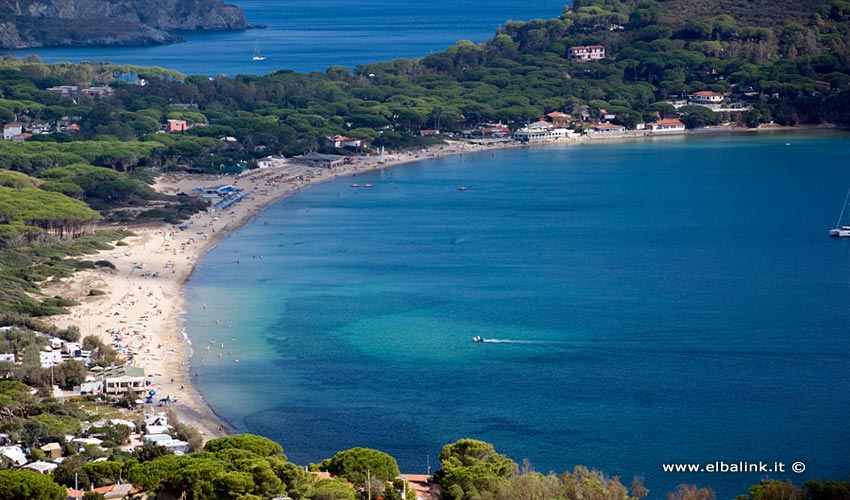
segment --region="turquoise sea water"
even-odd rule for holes
[[[192,367],[210,404],[237,429],[276,438],[296,463],[316,462],[352,446],[374,447],[396,456],[404,473],[434,471],[441,446],[465,436],[485,440],[517,461],[528,457],[537,470],[561,472],[581,463],[625,478],[642,475],[654,499],[684,483],[713,486],[721,499],[732,499],[765,474],[673,474],[660,471],[666,462],[806,462],[805,474],[773,474],[781,479],[846,478],[850,470],[850,390],[850,241],[827,238],[850,183],[850,136],[841,132],[680,137],[648,141],[510,150],[427,161],[355,177],[375,188],[350,188],[351,178],[319,185],[271,207],[209,252],[188,284],[187,329],[197,348]],[[475,334],[495,341],[473,344]]]
[[[527,0],[521,3],[502,0],[434,0],[426,2],[410,0],[232,0],[227,2],[239,6],[245,13],[249,23],[266,25],[266,29],[216,33],[184,34],[187,43],[147,47],[51,48],[0,52],[20,58],[36,53],[44,62],[108,61],[113,63],[164,67],[188,74],[220,75],[265,74],[282,69],[290,69],[301,72],[320,71],[335,65],[348,67],[400,58],[416,58],[444,50],[460,40],[486,41],[508,20],[550,19],[562,14],[565,2],[556,0]],[[255,44],[267,59],[263,61],[251,61]]]

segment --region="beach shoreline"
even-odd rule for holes
[[[450,141],[447,145],[386,155],[382,164],[377,156],[361,156],[354,162],[330,170],[293,164],[249,171],[237,176],[223,176],[171,173],[160,175],[154,187],[159,192],[168,194],[189,193],[196,188],[230,184],[251,195],[227,210],[208,211],[196,214],[179,226],[166,223],[120,227],[134,234],[123,239],[124,245],[83,257],[88,260],[109,260],[116,269],[85,270],[42,288],[42,293],[49,296],[58,295],[81,303],[70,308],[69,313],[51,318],[52,323],[59,327],[78,326],[83,337],[93,334],[106,344],[118,347],[130,365],[142,367],[150,378],[149,389],[155,391],[154,404],[143,404],[145,412],[173,410],[179,420],[197,428],[205,441],[231,433],[234,427],[209,405],[192,372],[190,362],[194,347],[185,326],[186,303],[185,286],[200,259],[224,237],[253,220],[263,209],[285,198],[323,182],[435,158],[529,146],[524,144],[479,145]],[[103,291],[103,295],[90,296],[92,289]],[[97,229],[117,229],[115,225],[104,225]],[[160,406],[158,401],[166,397],[170,401]]]
[[[426,149],[387,154],[384,162],[379,164],[377,156],[362,156],[352,163],[330,169],[291,164],[249,171],[237,176],[196,175],[177,173],[162,174],[157,180],[155,190],[167,194],[188,193],[196,188],[230,184],[251,195],[229,209],[203,212],[194,215],[179,228],[167,223],[126,227],[135,234],[122,240],[126,245],[84,257],[91,260],[109,260],[116,269],[85,270],[41,290],[47,296],[57,295],[78,301],[80,305],[72,307],[69,314],[53,317],[51,322],[61,327],[77,325],[84,336],[96,335],[106,344],[119,346],[125,355],[133,355],[130,364],[141,367],[152,376],[150,388],[156,392],[155,404],[145,404],[145,412],[172,409],[180,420],[198,429],[205,441],[231,433],[235,428],[208,404],[191,371],[192,342],[185,326],[186,304],[185,287],[201,258],[231,232],[247,224],[267,207],[283,199],[320,183],[411,163],[459,155],[526,147],[576,145],[696,134],[688,132],[683,134],[631,135],[593,139],[582,138],[527,144],[513,142],[484,145],[456,141]],[[698,134],[750,132],[746,129],[718,128],[702,131]],[[764,131],[796,131],[800,128],[770,127]],[[103,290],[105,295],[89,296],[91,289]],[[160,407],[158,400],[167,396],[169,403]],[[99,229],[115,229],[114,225]]]

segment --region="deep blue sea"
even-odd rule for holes
[[[643,475],[651,498],[662,498],[680,482],[713,486],[721,500],[732,499],[766,474],[675,474],[660,470],[666,462],[806,462],[805,474],[771,474],[782,479],[847,478],[850,471],[850,240],[829,239],[850,183],[850,134],[834,132],[742,134],[509,150],[433,160],[356,176],[357,184],[374,183],[374,189],[350,188],[351,178],[316,186],[274,205],[205,256],[188,285],[187,328],[197,347],[193,365],[209,403],[238,430],[266,435],[282,443],[290,459],[303,465],[355,446],[375,447],[396,457],[404,473],[435,471],[441,446],[465,436],[488,441],[515,460],[529,459],[536,470],[561,472],[581,463],[624,478]],[[226,346],[204,350],[213,340]],[[492,341],[472,343],[476,334]]]
[[[379,62],[400,58],[417,58],[444,50],[460,40],[485,41],[493,37],[496,30],[510,20],[551,19],[561,14],[566,2],[557,0],[527,0],[520,2],[504,0],[351,0],[228,0],[243,10],[249,23],[266,25],[267,29],[182,35],[186,43],[144,47],[56,48],[0,51],[0,55],[8,54],[20,58],[36,53],[43,62],[109,61],[113,63],[164,67],[188,74],[218,75],[265,74],[285,68],[301,72],[320,71],[335,65],[353,68],[359,64]],[[251,61],[255,46],[268,58],[264,61]]]

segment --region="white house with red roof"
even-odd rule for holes
[[[678,118],[669,118],[665,119],[662,119],[646,124],[646,128],[654,133],[667,133],[684,132],[686,129],[684,124]]]
[[[710,91],[699,91],[688,96],[688,100],[690,104],[713,108],[714,107],[719,107],[726,96],[722,93]]]
[[[345,136],[341,135],[337,135],[332,137],[327,138],[326,142],[330,146],[336,148],[340,148],[353,147],[357,148],[362,146],[362,140],[360,139]]]
[[[13,137],[19,135],[23,133],[23,129],[21,124],[16,122],[12,122],[4,125],[3,132],[3,136],[4,140],[12,140]]]

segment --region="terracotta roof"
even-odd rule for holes
[[[673,118],[667,118],[669,119],[664,119],[653,122],[646,125],[670,126],[685,126],[679,119]]]
[[[141,492],[142,487],[130,484],[116,484],[93,489],[92,491],[103,495],[108,499],[117,499],[124,498],[130,495]],[[87,491],[85,490],[78,490],[68,487],[67,490],[67,499],[82,499]]]
[[[705,96],[724,96],[722,95],[724,94],[711,91],[699,91],[694,93],[694,95]]]

